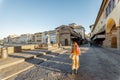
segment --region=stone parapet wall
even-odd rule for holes
[[[36,49],[38,49],[42,48],[42,44],[38,44],[34,45],[35,50]]]
[[[47,47],[49,46],[46,44],[42,44],[42,48]]]
[[[58,47],[58,44],[53,44],[53,47]]]
[[[46,44],[36,44],[34,45],[28,45],[16,46],[6,47],[7,53],[7,54],[11,54],[19,52],[22,52],[22,50],[31,50],[43,48],[47,48],[48,49],[49,47],[50,50],[58,48],[58,44],[48,44],[50,45]],[[2,53],[2,48],[0,48],[0,57]]]
[[[34,45],[24,45],[20,47],[22,48],[20,49],[25,50],[34,50],[35,49]]]
[[[16,53],[17,52],[21,52],[22,51],[21,46],[14,46],[14,52]]]
[[[8,47],[6,48],[7,50],[8,55],[9,54],[13,54],[14,52],[14,47]]]

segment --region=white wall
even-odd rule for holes
[[[51,36],[50,34],[50,42],[56,43],[56,34],[52,34]]]

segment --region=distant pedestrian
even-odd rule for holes
[[[51,41],[52,47],[53,45],[53,41]]]
[[[74,42],[72,48],[71,53],[72,57],[71,55],[72,63],[72,74],[75,74],[73,73],[78,74],[78,70],[80,65],[79,58],[80,54],[81,56],[80,48],[77,43],[78,42]]]

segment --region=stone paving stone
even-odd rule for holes
[[[0,59],[0,69],[5,68],[18,63],[24,62],[24,59],[14,58],[9,57],[5,59]]]
[[[25,73],[21,75],[14,79],[17,80],[56,80],[60,79],[59,76],[63,75],[59,72],[55,72],[50,70],[47,70],[39,66],[34,67],[32,70],[31,70],[27,72],[25,72]]]
[[[36,65],[41,63],[45,61],[43,60],[42,60],[37,57],[38,58],[27,60],[26,61],[26,62],[34,64],[36,64]]]
[[[17,64],[1,69],[0,70],[0,78],[3,80],[5,80],[11,77],[20,73],[33,67],[34,65],[26,62],[22,62]]]

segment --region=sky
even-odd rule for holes
[[[29,33],[33,34],[33,33],[46,31],[50,30],[54,30],[55,28],[60,26],[61,25],[67,25],[71,23],[75,23],[79,25],[82,25],[85,29],[87,34],[88,33],[90,32],[89,26],[95,22],[98,12],[100,8],[100,6],[102,2],[102,0],[0,0],[0,39],[1,39],[8,36],[8,35],[13,34],[19,35]]]

